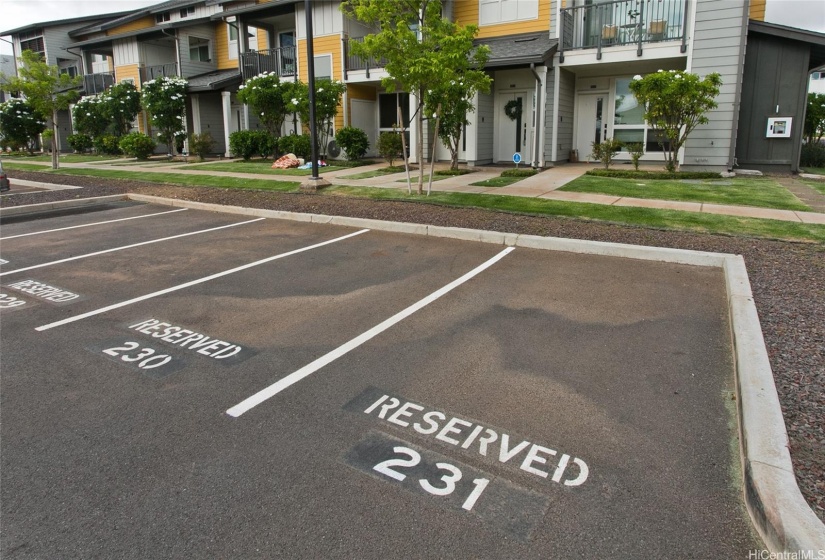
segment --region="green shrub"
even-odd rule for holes
[[[366,133],[362,130],[358,128],[348,126],[343,128],[336,133],[335,137],[338,143],[346,151],[346,159],[351,161],[363,158],[369,148],[369,141]]]
[[[533,169],[507,169],[501,173],[501,177],[528,177],[537,174],[537,171]]]
[[[283,154],[292,153],[298,157],[307,160],[307,161],[311,159],[311,141],[309,135],[293,135],[295,134],[280,137],[278,143],[279,152]]]
[[[810,142],[802,145],[800,164],[803,167],[813,167],[820,168],[825,167],[825,144],[817,142]]]
[[[72,134],[67,137],[67,142],[76,153],[83,153],[91,149],[93,145],[93,141],[91,137],[85,134]]]
[[[442,170],[438,170],[433,174],[440,176],[459,176],[471,173],[474,171],[470,169],[444,169]]]
[[[616,139],[606,138],[600,143],[593,142],[591,145],[592,147],[592,158],[601,161],[604,165],[606,170],[608,169],[614,158],[619,152],[622,146],[622,142]]]
[[[258,145],[257,138],[254,131],[246,130],[243,130],[230,133],[230,152],[236,157],[240,156],[245,160],[249,160],[254,155],[258,154]]]
[[[121,152],[119,146],[120,139],[118,137],[111,135],[105,135],[94,139],[93,143],[96,151],[101,154],[114,155],[119,155]]]
[[[641,143],[629,143],[625,145],[631,157],[631,159],[634,169],[638,171],[639,167],[639,162],[640,158],[644,155],[644,145]]]
[[[677,172],[673,173],[664,171],[642,171],[611,169],[591,169],[586,172],[586,175],[601,177],[636,179],[661,180],[700,179],[720,179],[720,174],[716,172]]]
[[[277,138],[273,137],[267,130],[256,130],[254,132],[257,140],[258,154],[263,158],[273,157],[275,155],[277,147]]]
[[[119,143],[119,147],[122,152],[132,157],[142,160],[146,160],[154,151],[156,147],[156,143],[148,136],[139,132],[134,132],[126,135],[121,138]]]
[[[401,137],[399,133],[389,132],[385,132],[380,134],[378,141],[377,148],[380,156],[384,158],[392,168],[394,159],[402,157],[403,153],[403,146]]]
[[[206,132],[199,134],[191,134],[189,142],[190,153],[198,156],[199,160],[203,161],[208,154],[211,153],[214,140],[208,132]]]

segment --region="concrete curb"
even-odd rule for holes
[[[2,208],[0,210],[0,217],[4,217],[38,213],[47,211],[86,206],[91,206],[111,202],[128,200],[130,195],[112,195],[100,197],[85,198],[55,202]]]
[[[133,194],[2,209],[0,215],[13,215],[128,199],[170,206],[277,219],[319,223],[481,242],[501,245],[722,268],[725,278],[734,350],[741,458],[743,468],[745,503],[753,522],[767,547],[773,552],[797,553],[799,557],[817,558],[821,551],[825,551],[825,527],[804,500],[794,477],[787,433],[744,260],[741,256],[714,253],[546,237],[427,225],[238,207]]]

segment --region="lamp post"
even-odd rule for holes
[[[308,85],[309,103],[309,122],[311,145],[311,163],[312,175],[308,180],[301,184],[301,190],[304,191],[314,192],[321,188],[331,184],[319,176],[317,135],[315,114],[316,104],[315,91],[313,29],[312,24],[312,8],[310,0],[304,0],[307,53]]]

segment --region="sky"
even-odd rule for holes
[[[162,0],[2,0],[2,15],[0,15],[0,31],[12,29],[33,23],[100,14],[137,9],[158,3]],[[766,21],[825,33],[825,0],[767,0]],[[0,54],[12,54],[12,49],[9,43],[0,40]],[[722,3],[727,0],[714,0]]]

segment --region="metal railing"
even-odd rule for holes
[[[255,51],[248,51],[240,54],[239,61],[243,80],[246,80],[264,72],[274,72],[280,76],[295,76],[297,72],[297,47],[291,46]]]
[[[102,73],[87,74],[83,76],[83,84],[84,92],[89,95],[102,93],[115,83],[115,77],[113,72],[106,72]]]
[[[642,56],[642,49],[644,44],[666,41],[682,41],[682,52],[686,52],[686,16],[688,9],[688,0],[616,0],[561,9],[560,28],[560,51],[562,58],[565,51],[583,49],[596,49],[599,60],[603,48],[621,45],[637,45],[637,56]]]
[[[160,77],[173,77],[178,75],[176,62],[157,65],[139,67],[141,84]]]
[[[364,43],[364,37],[357,38],[344,36],[343,40],[345,68],[344,69],[344,77],[347,78],[347,72],[354,70],[365,70],[367,79],[370,77],[370,70],[374,68],[383,68],[386,62],[384,59],[375,59],[374,57],[362,58],[351,53],[350,43]]]

